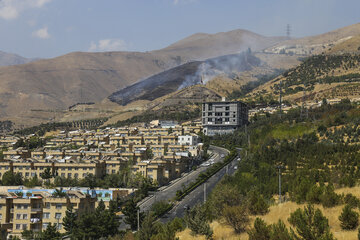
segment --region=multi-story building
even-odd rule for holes
[[[225,134],[233,132],[236,129],[248,123],[248,108],[246,104],[242,102],[235,102],[223,101],[221,102],[207,102],[202,104],[202,121],[204,134],[210,136],[218,134]]]
[[[68,206],[72,205],[75,211],[80,215],[84,213],[95,209],[96,195],[93,197],[80,191],[66,190],[66,196],[62,197],[53,195],[54,189],[8,189],[8,191],[0,194],[0,222],[2,230],[6,230],[9,236],[21,236],[21,232],[24,230],[32,230],[35,232],[43,231],[51,223],[56,225],[61,234],[62,233],[66,232],[62,225],[62,221]]]

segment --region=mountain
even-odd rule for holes
[[[33,61],[34,61],[38,59],[31,59],[25,58],[21,56],[15,54],[3,52],[4,51],[0,51],[0,66],[9,66],[13,65],[24,64]]]
[[[208,59],[204,61],[198,61],[190,62],[157,74],[114,93],[108,97],[109,99],[114,102],[125,105],[133,101],[142,100],[147,100],[151,101],[163,96],[192,85],[205,84],[210,80],[217,75],[224,74],[229,75],[236,71],[237,72],[250,71],[253,67],[257,67],[260,65],[261,61],[251,53],[245,52],[240,54],[235,54],[222,56],[215,58]]]
[[[278,43],[271,47],[264,50],[264,52],[271,53],[287,53],[301,55],[318,54],[325,53],[335,45],[339,44],[348,40],[355,36],[360,35],[360,23],[359,23],[337,29],[323,34],[312,36],[302,38],[292,39]]]
[[[227,32],[222,32],[214,34],[198,33],[181,40],[165,48],[160,50],[161,52],[170,53],[176,52],[177,55],[180,55],[189,59],[199,60],[237,53],[244,51],[250,48],[254,51],[260,51],[282,41],[288,39],[284,37],[267,37],[245,30],[234,30]]]
[[[150,52],[110,52],[96,53],[76,52],[51,59],[41,60],[21,65],[0,67],[0,120],[11,120],[19,124],[30,125],[48,121],[53,117],[55,111],[60,112],[77,103],[99,102],[106,98],[115,91],[120,90],[152,75],[194,60],[202,60],[227,54],[237,53],[242,50],[250,48],[256,50],[263,49],[285,39],[280,37],[266,37],[244,30],[237,30],[229,32],[212,34],[195,34],[163,49]]]

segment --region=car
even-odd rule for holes
[[[238,168],[238,166],[234,166],[234,169],[237,170]]]

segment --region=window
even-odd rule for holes
[[[228,122],[229,122],[229,118],[225,118],[225,121]]]
[[[231,107],[227,106],[226,105],[225,110],[230,110],[230,108]]]
[[[211,111],[212,111],[212,104],[209,104],[208,106],[208,110]]]
[[[229,112],[225,112],[225,116],[229,116],[230,115]]]
[[[27,229],[27,224],[22,224],[22,229],[25,230]]]
[[[27,214],[23,214],[23,219],[28,219],[28,215]]]
[[[76,178],[78,178],[78,173],[75,173],[74,176]]]
[[[48,227],[49,223],[43,223],[43,228],[44,230]]]
[[[44,212],[43,215],[43,219],[49,219],[50,217],[50,213],[48,212]]]
[[[21,214],[16,214],[16,219],[21,219]]]
[[[16,205],[17,209],[21,209],[21,204],[18,204]]]
[[[2,220],[2,214],[0,214],[0,220]]]
[[[50,203],[45,203],[45,208],[49,209],[50,207]]]
[[[61,213],[55,213],[55,218],[57,219],[61,219]]]
[[[61,203],[57,203],[56,205],[56,209],[61,209],[62,208],[62,204]]]
[[[28,204],[24,204],[23,207],[23,209],[28,209]]]
[[[68,174],[68,178],[71,178],[71,175],[73,174],[69,173]]]
[[[29,172],[26,172],[25,175],[27,178],[29,176]]]
[[[61,177],[65,177],[65,173],[61,173]]]
[[[212,116],[212,112],[210,112],[209,111],[208,116]]]
[[[62,224],[60,223],[57,224],[57,229],[60,230],[62,229]]]
[[[16,224],[16,228],[18,231],[21,227],[21,224]]]

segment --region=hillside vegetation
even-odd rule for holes
[[[248,94],[248,99],[256,99],[260,97],[264,98],[267,97],[278,98],[281,87],[283,98],[295,103],[300,102],[305,91],[305,101],[319,101],[325,98],[331,99],[336,98],[348,98],[352,99],[360,97],[360,90],[359,86],[360,78],[360,55],[342,54],[344,55],[318,55],[307,58],[297,67],[285,71],[282,75],[267,83],[260,86],[251,93]]]

